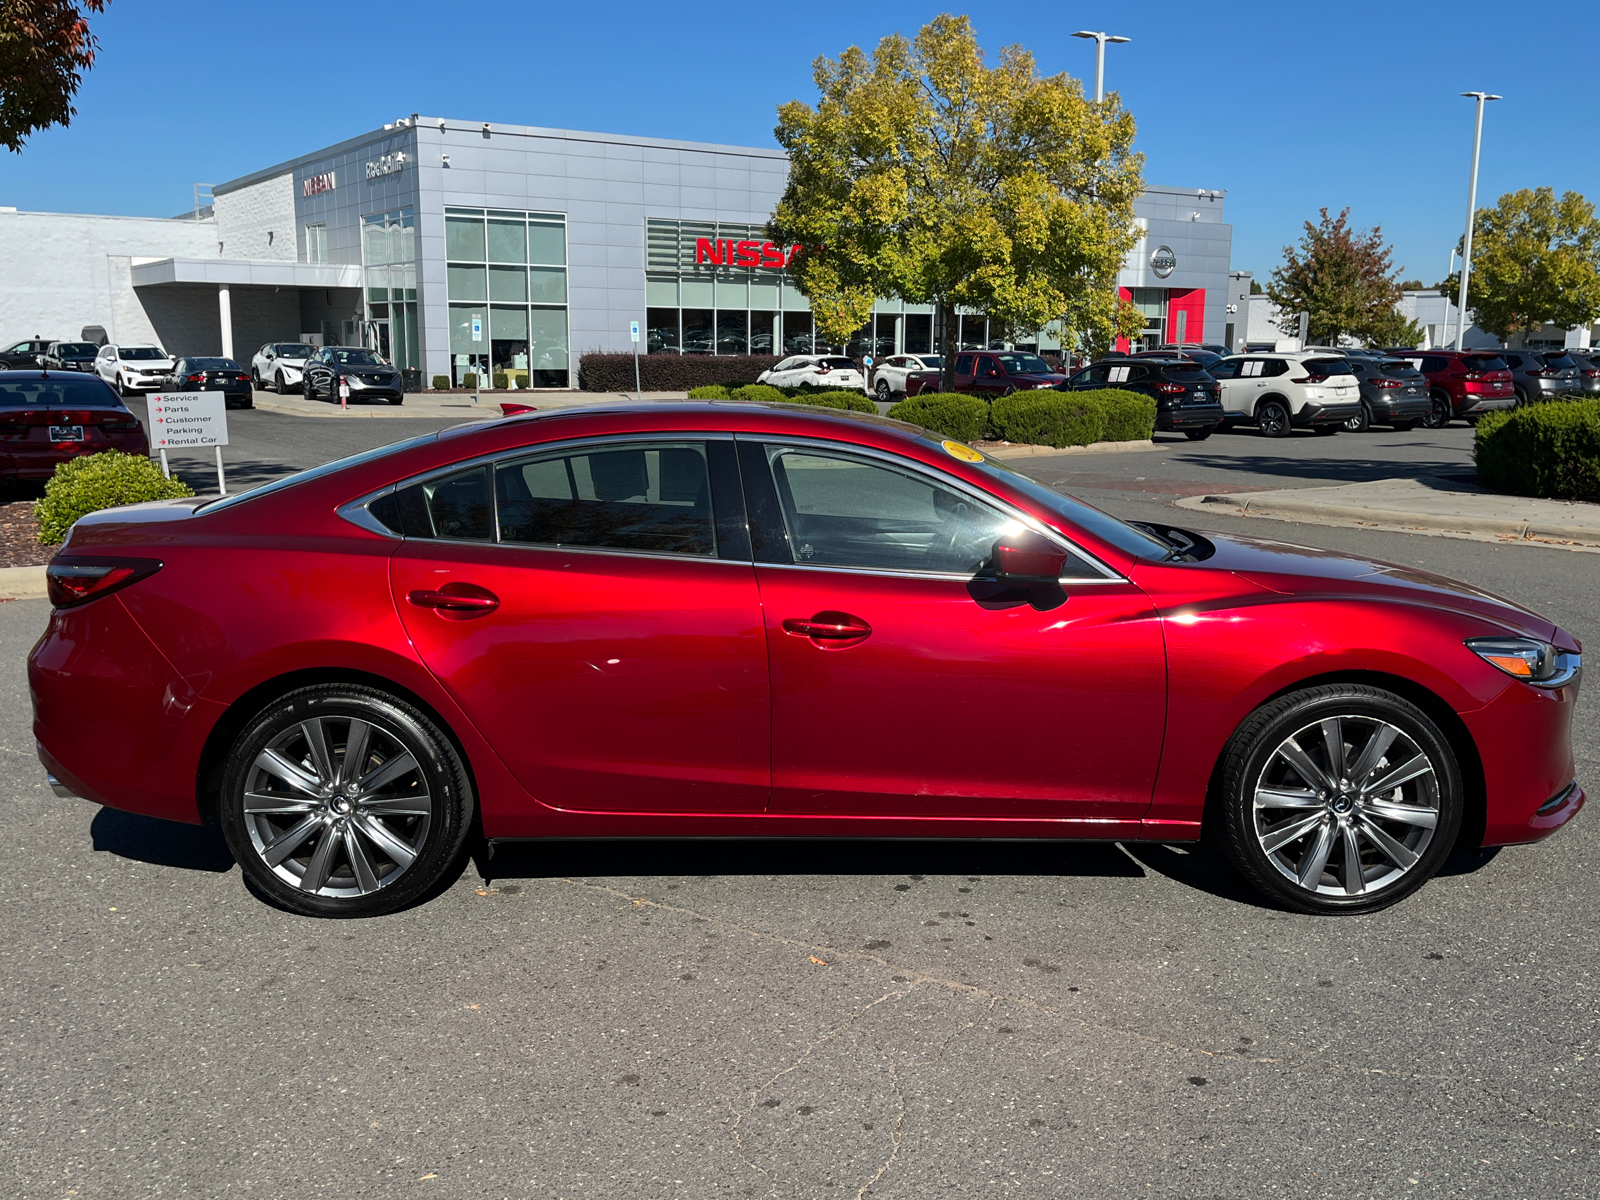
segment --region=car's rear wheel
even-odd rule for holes
[[[1205,427],[1203,428],[1184,430],[1185,437],[1189,440],[1194,441],[1202,441],[1208,439],[1214,430],[1214,427]]]
[[[1279,438],[1287,436],[1291,429],[1289,414],[1283,403],[1276,400],[1266,400],[1257,407],[1256,416],[1259,431],[1264,437]]]
[[[1462,774],[1446,737],[1423,711],[1395,693],[1360,684],[1311,687],[1270,702],[1251,714],[1231,741],[1224,757],[1219,832],[1228,857],[1250,884],[1285,907],[1308,913],[1367,912],[1395,903],[1425,884],[1452,850],[1463,812]]]
[[[1367,403],[1363,400],[1357,414],[1349,418],[1344,424],[1345,429],[1352,432],[1367,432],[1372,426],[1372,413]]]
[[[365,917],[393,910],[423,897],[456,864],[471,823],[473,800],[465,770],[449,738],[420,710],[379,690],[352,684],[328,684],[294,691],[257,714],[234,743],[225,764],[220,817],[229,846],[249,881],[275,903],[315,917]]]
[[[1431,398],[1432,406],[1429,412],[1422,420],[1422,424],[1428,429],[1439,429],[1448,426],[1453,416],[1453,409],[1448,393],[1434,393]]]

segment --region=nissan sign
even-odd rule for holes
[[[1164,245],[1157,248],[1151,255],[1149,261],[1151,269],[1157,277],[1164,279],[1172,274],[1176,266],[1176,258],[1174,252],[1168,247]]]
[[[786,251],[770,241],[732,240],[697,238],[695,252],[695,266],[706,264],[781,269],[787,266],[801,246],[795,245]]]
[[[308,198],[314,195],[334,190],[337,185],[336,172],[331,171],[308,177],[302,183],[302,196]]]

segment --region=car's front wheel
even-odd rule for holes
[[[876,384],[876,394],[879,401],[883,403],[890,403],[892,400],[892,390],[887,379],[879,379]]]
[[[1393,904],[1424,885],[1451,852],[1463,813],[1461,769],[1447,740],[1430,717],[1403,697],[1372,686],[1345,684],[1308,688],[1271,701],[1249,716],[1231,741],[1224,757],[1218,831],[1227,856],[1250,883],[1283,906],[1307,913],[1367,912]]]
[[[263,390],[263,384],[258,369],[253,367],[251,371],[251,379],[252,391]]]
[[[1186,439],[1193,441],[1202,441],[1208,439],[1211,435],[1215,427],[1207,427],[1184,430]]]
[[[256,714],[235,742],[225,763],[220,816],[227,842],[249,881],[274,902],[297,912],[324,917],[364,917],[391,911],[425,896],[457,862],[471,823],[473,798],[464,768],[450,740],[427,716],[409,704],[376,689],[352,684],[327,684],[294,691]]]
[[[1258,428],[1263,437],[1278,438],[1286,437],[1292,430],[1288,411],[1282,402],[1275,400],[1267,400],[1258,406],[1256,414]]]

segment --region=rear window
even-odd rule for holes
[[[1463,358],[1463,364],[1467,370],[1480,373],[1496,371],[1505,371],[1509,369],[1505,361],[1496,355],[1483,355]]]
[[[1354,374],[1350,364],[1342,358],[1336,359],[1313,359],[1305,360],[1304,367],[1309,373],[1327,376]]]
[[[222,370],[237,371],[241,369],[234,360],[223,358],[192,358],[187,361],[190,370]]]
[[[1410,360],[1390,359],[1377,364],[1377,369],[1386,375],[1398,378],[1421,378],[1422,374]]]
[[[1195,364],[1178,364],[1159,367],[1161,378],[1176,382],[1203,382],[1210,381],[1212,377],[1203,367]]]
[[[828,357],[820,360],[820,365],[826,366],[830,369],[841,369],[854,370],[856,366],[855,362],[849,358],[839,357]]]
[[[8,380],[0,381],[0,407],[58,407],[99,406],[122,407],[121,402],[107,385],[94,377],[68,374],[53,374],[45,379]]]
[[[1562,370],[1576,367],[1576,363],[1570,356],[1564,354],[1542,354],[1546,367]]]

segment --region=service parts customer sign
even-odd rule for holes
[[[191,449],[200,449],[229,444],[225,397],[221,392],[152,393],[148,402],[154,445],[161,452]]]

